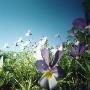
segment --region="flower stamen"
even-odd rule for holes
[[[45,76],[48,80],[52,78],[53,73],[52,72],[48,70],[48,71],[45,72]]]

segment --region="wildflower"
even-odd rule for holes
[[[60,38],[60,33],[58,32],[53,36],[56,38]]]
[[[29,29],[26,34],[25,32],[25,36],[27,36],[27,37],[32,35],[31,31]]]
[[[23,42],[22,38],[20,37],[17,41],[17,43],[19,43]]]
[[[42,39],[38,42],[39,46],[43,46],[46,42],[47,41],[47,37],[42,37],[44,38],[40,38]]]
[[[54,56],[55,52],[56,54],[57,49],[55,47],[50,50]]]
[[[82,18],[78,18],[74,20],[72,24],[76,27],[81,28],[79,29],[84,29],[86,25],[86,21]]]
[[[79,60],[81,58],[88,46],[82,43],[77,45],[76,45],[72,48],[70,53],[72,57],[73,57],[77,60]]]
[[[34,55],[35,59],[39,59],[37,60],[42,59],[41,52],[41,50],[44,46],[47,40],[47,37],[42,37],[44,38],[41,38],[39,42],[38,41],[38,45],[36,42],[34,46],[35,46],[33,50],[34,52],[33,57]]]
[[[63,49],[63,45],[62,44],[58,46],[51,49],[52,54],[55,54],[57,50],[58,50],[62,51]]]
[[[61,51],[63,50],[63,45],[62,44],[58,46],[57,49]]]
[[[41,53],[40,49],[41,51],[41,47],[39,46],[38,46],[35,48],[34,48],[33,52],[34,50],[33,57],[34,55],[35,59],[39,59],[37,60],[42,59]]]
[[[77,41],[76,40],[75,45],[79,45],[79,43],[81,42]]]
[[[29,41],[25,41],[25,42],[20,44],[19,46],[21,50],[22,50],[29,46],[30,42]]]
[[[49,57],[48,50],[44,48],[44,49],[41,50],[41,54],[43,58],[43,60],[37,60],[35,64],[37,71],[42,72],[40,73],[44,73],[43,74],[39,81],[37,82],[41,85],[40,86],[45,88],[49,90],[58,90],[58,88],[56,78],[60,78],[59,77],[63,78],[65,74],[64,75],[64,71],[61,67],[57,66],[57,64],[61,58],[62,56],[62,51],[61,53],[58,49],[56,53],[55,52],[55,57],[53,62],[49,62]]]
[[[14,52],[13,57],[16,57],[17,55],[17,53],[15,53]]]
[[[9,46],[7,42],[4,46],[4,48],[9,48]]]

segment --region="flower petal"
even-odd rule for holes
[[[51,63],[51,67],[53,67],[58,63],[62,56],[63,55],[61,51],[59,50],[57,50],[56,54],[55,52],[55,57],[53,62]]]
[[[41,60],[37,60],[35,64],[37,71],[42,72],[46,71],[48,69],[48,65],[44,62],[46,61]]]
[[[38,82],[40,85],[40,86],[49,90],[49,84],[47,79],[43,76],[42,76]]]
[[[57,78],[61,78],[65,77],[65,73],[63,69],[61,67],[57,66],[56,66],[52,68],[53,75]]]
[[[41,50],[41,54],[47,65],[49,65],[48,54],[48,49],[45,48]]]
[[[79,55],[79,47],[75,45],[71,50],[70,52],[71,56],[75,58],[75,57]]]
[[[52,78],[48,80],[49,84],[49,89],[52,90],[58,90],[57,82],[54,76],[52,76]]]
[[[81,55],[84,53],[87,48],[87,45],[83,44],[80,44],[79,47],[80,52],[78,53]]]
[[[80,27],[82,30],[86,25],[86,21],[82,18],[78,18],[74,20],[72,24],[75,26]]]

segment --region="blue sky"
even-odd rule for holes
[[[25,32],[27,32],[28,29],[32,29],[31,30],[33,34],[32,38],[34,41],[38,41],[42,36],[48,36],[49,42],[52,45],[57,44],[62,42],[66,39],[67,35],[67,31],[71,28],[72,24],[72,22],[75,18],[79,17],[83,17],[83,11],[81,5],[82,0],[0,0],[0,47],[2,47],[5,42],[10,43],[10,44],[16,41],[19,37],[23,37]],[[61,41],[60,39],[56,39],[55,40],[54,35],[56,32],[60,32],[61,36]]]

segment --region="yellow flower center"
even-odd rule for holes
[[[80,56],[76,56],[77,61],[79,58],[80,60]]]
[[[45,72],[45,76],[47,79],[51,79],[53,74],[52,72],[48,70],[48,71]]]

